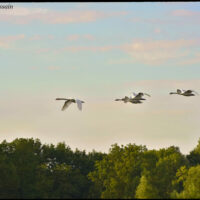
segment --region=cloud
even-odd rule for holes
[[[175,18],[160,18],[162,17],[158,18],[147,18],[147,19],[140,17],[136,17],[129,20],[132,21],[134,23],[145,23],[153,25],[162,25],[177,24],[184,24],[184,21],[183,20],[179,20]],[[168,16],[173,14],[171,13]]]
[[[61,49],[56,50],[56,51],[54,52],[59,53],[67,51],[75,53],[78,52],[83,52],[87,51],[94,52],[104,52],[109,51],[114,49],[119,48],[119,46],[107,45],[103,46],[68,46]]]
[[[54,49],[46,48],[41,48],[37,50],[37,53],[44,53],[51,52],[55,54],[59,54],[65,52],[77,53],[78,52],[105,52],[117,50],[121,51],[127,54],[130,57],[124,58],[113,58],[115,59],[110,58],[108,62],[110,64],[120,64],[135,63],[137,62],[150,65],[173,64],[180,65],[184,65],[181,63],[189,63],[194,64],[199,62],[199,57],[194,55],[195,49],[200,43],[200,39],[189,39],[167,40],[140,39],[134,39],[132,42],[119,45],[104,45],[100,46],[94,45],[69,45],[62,48]],[[71,41],[83,40],[84,38],[88,39],[93,39],[92,35],[83,35],[73,34],[75,35],[70,35],[66,38]],[[184,61],[189,60],[186,62]]]
[[[195,16],[200,16],[200,12],[193,11],[181,9],[177,10],[175,10],[170,13],[174,16],[182,16],[186,17]]]
[[[22,39],[26,38],[25,37],[25,35],[24,34],[20,34],[18,35],[4,36],[0,36],[0,40],[8,42],[9,41],[14,41]]]
[[[135,23],[145,23],[153,25],[189,25],[195,23],[199,23],[200,12],[183,9],[178,9],[176,10],[171,11],[164,13],[162,14],[164,15],[154,18],[150,18],[136,17],[132,18],[129,20]]]
[[[190,40],[178,39],[180,40],[135,40],[129,44],[122,45],[121,49],[128,53],[135,61],[141,62],[146,64],[150,64],[157,65],[165,63],[169,61],[176,61],[177,59],[181,59],[188,55],[189,55],[189,48],[196,46],[198,46],[200,41],[192,39]]]
[[[61,24],[76,23],[93,22],[99,19],[107,18],[112,17],[124,15],[128,14],[125,12],[105,12],[93,10],[80,10],[58,11],[41,8],[31,8],[19,7],[15,7],[13,10],[1,12],[0,15],[0,21],[1,21],[20,24],[25,24],[29,23],[33,21],[40,21],[44,23],[51,24]]]
[[[35,50],[35,53],[38,54],[44,54],[48,53],[56,55],[59,54],[67,52],[73,53],[84,52],[94,52],[92,53],[101,52],[106,52],[110,51],[114,49],[118,49],[121,47],[117,46],[110,45],[100,46],[94,46],[74,45],[70,45],[72,46],[68,46],[61,48],[56,48],[58,49],[52,48],[39,48]]]
[[[32,41],[44,40],[48,39],[49,40],[53,40],[55,38],[54,35],[41,35],[35,34],[37,35],[30,36],[28,39]]]
[[[177,9],[179,10],[175,10],[170,13],[171,16],[173,16],[174,20],[178,21],[180,24],[180,22],[185,25],[199,25],[200,21],[200,13],[199,11],[195,11],[183,9]]]
[[[200,65],[200,53],[196,53],[195,55],[194,53],[194,56],[190,58],[187,58],[180,62],[179,64],[182,65],[189,65],[198,64],[199,63]]]
[[[72,34],[74,35],[69,35],[67,38],[67,40],[71,41],[75,41],[79,39],[80,36],[76,34]]]
[[[84,35],[83,34],[83,38],[84,38],[88,40],[94,40],[96,38],[92,35],[88,34]]]
[[[81,35],[77,34],[73,34],[68,36],[67,35],[67,40],[72,41],[83,40],[87,40],[91,41],[95,39],[95,37],[93,35],[89,34]]]
[[[16,17],[21,16],[25,17],[33,15],[44,14],[46,14],[48,11],[48,9],[42,8],[33,8],[29,9],[31,8],[19,7],[14,7],[14,9],[10,10],[3,10],[1,13],[2,16],[14,16]]]
[[[161,29],[159,28],[157,28],[153,31],[158,34],[161,33]]]
[[[196,45],[196,40],[188,40],[180,39],[178,40],[135,40],[130,44],[125,46],[127,47],[124,47],[128,50],[146,51],[158,50],[163,49],[175,49],[184,47],[193,46],[195,43]]]
[[[58,66],[49,66],[48,69],[49,70],[53,71],[58,70],[61,68]]]
[[[21,40],[25,38],[25,35],[24,34],[20,34],[18,35],[4,36],[0,36],[0,47],[4,48],[8,48],[12,46],[13,43],[19,40]]]

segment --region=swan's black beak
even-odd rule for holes
[[[83,100],[82,103],[85,103]]]

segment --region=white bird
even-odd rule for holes
[[[187,90],[177,89],[177,92],[171,92],[168,94],[176,94],[186,96],[194,96],[196,95],[194,94],[199,95],[196,91],[192,90]]]
[[[140,92],[136,94],[137,93],[132,92],[131,94],[132,94],[130,98],[137,100],[147,100],[141,97],[145,96],[143,95],[146,95],[150,97],[150,95],[149,94]]]
[[[70,107],[68,106],[72,103],[77,103],[77,106],[79,110],[82,110],[82,103],[86,103],[84,101],[77,99],[72,99],[60,98],[56,98],[56,100],[65,100],[65,102],[62,108],[62,112],[63,111],[68,107]]]

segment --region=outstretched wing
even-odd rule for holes
[[[56,98],[56,100],[67,100],[69,99],[63,98]]]
[[[184,94],[190,94],[194,91],[190,90],[186,90],[185,89]]]
[[[199,93],[195,92],[197,91],[192,90],[195,94],[199,95]]]
[[[190,94],[194,92],[195,94],[199,95],[196,91],[192,90],[187,90],[183,93],[188,94]]]
[[[77,106],[79,110],[82,110],[82,101],[78,99],[76,99]]]
[[[68,107],[69,107],[69,105],[73,102],[69,100],[66,100],[62,108],[62,112],[63,111]]]

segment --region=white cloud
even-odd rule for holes
[[[185,56],[189,55],[189,52],[190,48],[199,45],[199,40],[193,40],[195,39],[188,40],[180,39],[178,40],[134,40],[132,43],[128,44],[122,45],[121,49],[128,53],[135,61],[142,62],[142,63],[155,65],[164,64],[168,62],[169,61],[177,61],[185,58]]]

